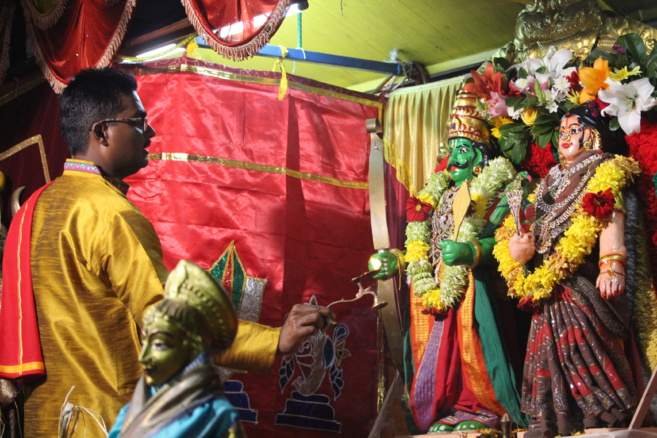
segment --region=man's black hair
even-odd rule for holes
[[[129,96],[138,88],[133,74],[109,68],[100,69],[86,69],[77,74],[63,91],[61,99],[61,130],[64,138],[68,144],[72,156],[86,152],[89,142],[89,133],[94,123],[101,120],[115,117],[120,112],[124,110],[123,96]]]

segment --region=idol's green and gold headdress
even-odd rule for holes
[[[206,270],[195,264],[186,260],[181,260],[168,276],[165,286],[164,294],[165,300],[181,302],[195,309],[201,320],[193,322],[197,325],[197,331],[213,349],[221,351],[227,349],[232,343],[236,335],[238,320],[230,299],[220,284]]]

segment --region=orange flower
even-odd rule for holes
[[[608,89],[609,85],[605,83],[610,74],[610,69],[608,65],[608,61],[603,59],[601,56],[594,63],[594,67],[583,67],[579,69],[579,79],[585,88],[581,91],[580,98],[580,104],[581,104],[594,99],[600,89]]]

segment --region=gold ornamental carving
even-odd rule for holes
[[[610,52],[619,35],[634,32],[640,35],[646,43],[647,49],[651,51],[657,36],[657,30],[633,20],[605,15],[595,0],[535,0],[532,4],[528,5],[519,13],[516,23],[515,40],[500,50],[499,54],[516,63],[527,58],[543,58],[551,45],[558,49],[567,49],[573,52],[576,57],[583,59],[595,48]]]

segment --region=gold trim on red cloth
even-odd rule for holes
[[[164,153],[153,153],[149,154],[149,160],[196,162],[215,164],[228,167],[245,169],[263,172],[283,174],[295,178],[325,183],[340,187],[359,189],[368,189],[370,185],[366,182],[352,181],[342,181],[331,177],[303,172],[283,167],[279,167],[245,162],[217,157],[201,155],[182,153],[162,152]]]
[[[28,147],[36,144],[38,147],[41,160],[42,167],[44,174],[45,182],[47,183],[51,181],[50,177],[49,172],[43,140],[41,135],[39,134],[25,140],[12,147],[5,151],[0,154],[0,161],[1,161],[19,152]]]
[[[280,86],[280,77],[262,76],[234,73],[227,69],[213,68],[210,63],[203,63],[207,65],[194,65],[190,63],[190,59],[181,58],[162,63],[161,66],[145,66],[141,67],[125,66],[136,75],[143,75],[169,73],[193,73],[223,79],[258,84],[276,86]],[[381,119],[381,113],[383,106],[382,102],[362,97],[355,96],[351,94],[341,93],[337,87],[323,88],[298,82],[288,75],[288,87],[292,89],[344,100],[378,108],[379,112],[379,119]],[[266,72],[269,74],[275,74],[271,72]]]

